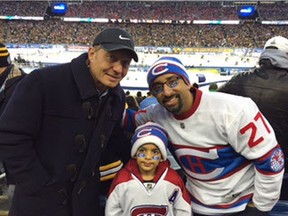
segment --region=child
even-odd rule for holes
[[[132,138],[131,160],[119,171],[110,188],[106,205],[105,216],[153,215],[166,216],[164,215],[174,216],[192,216],[190,198],[188,192],[185,188],[184,183],[176,171],[171,168],[167,156],[166,150],[168,141],[166,131],[160,125],[150,122],[137,128]]]

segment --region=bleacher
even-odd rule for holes
[[[237,13],[238,4],[231,3],[231,1],[208,1],[203,2],[199,1],[155,1],[82,1],[72,1],[68,1],[68,11],[65,16],[58,19],[53,19],[43,20],[46,9],[50,1],[4,1],[0,1],[0,24],[2,27],[0,30],[0,37],[6,43],[16,43],[73,44],[89,45],[95,36],[101,29],[111,26],[118,26],[126,29],[132,34],[135,39],[137,46],[210,47],[244,47],[248,48],[263,47],[265,41],[272,36],[277,35],[287,36],[288,29],[287,24],[282,26],[288,10],[288,4],[282,1],[276,1],[272,4],[265,1],[257,3],[257,7],[261,16],[261,20],[272,21],[279,21],[278,25],[274,24],[268,24],[264,25],[259,22],[242,22],[238,24],[220,24],[212,21],[219,21],[239,20]],[[40,17],[42,20],[33,20],[11,19],[19,16],[28,17]],[[70,17],[80,19],[86,19],[86,22],[68,22],[63,20]],[[104,18],[110,20],[106,23],[100,22],[88,22],[89,19]],[[212,24],[195,24],[191,22],[201,20],[210,20]],[[137,20],[136,24],[133,20]]]

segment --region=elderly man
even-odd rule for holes
[[[125,95],[119,83],[127,74],[132,59],[138,62],[138,57],[134,49],[134,43],[130,34],[123,29],[115,28],[107,28],[98,34],[88,52],[82,54],[68,63],[62,64],[33,71],[22,80],[19,84],[0,120],[0,158],[4,160],[15,181],[16,185],[13,202],[10,211],[10,216],[73,216],[93,216],[101,214],[99,197],[100,191],[100,173],[99,169],[102,153],[108,148],[116,150],[127,149],[128,153],[130,149],[129,140],[125,140],[120,125],[125,105]],[[109,153],[104,156],[109,157]]]

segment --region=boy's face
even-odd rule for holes
[[[141,173],[141,174],[145,174],[152,175],[154,174],[157,167],[160,162],[163,161],[161,152],[160,151],[157,146],[151,143],[147,143],[139,147],[136,153],[135,157],[137,161],[138,166]]]

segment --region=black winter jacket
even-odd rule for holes
[[[87,53],[79,56],[68,63],[36,70],[26,76],[18,85],[0,120],[0,160],[4,160],[16,182],[16,187],[10,215],[15,216],[91,216],[100,215],[99,198],[100,188],[99,165],[102,152],[107,148],[122,150],[127,148],[129,153],[130,140],[124,140],[123,132],[120,126],[125,104],[125,95],[120,85],[110,90],[104,98],[100,99],[92,77],[86,65]],[[105,157],[110,157],[109,153]]]

